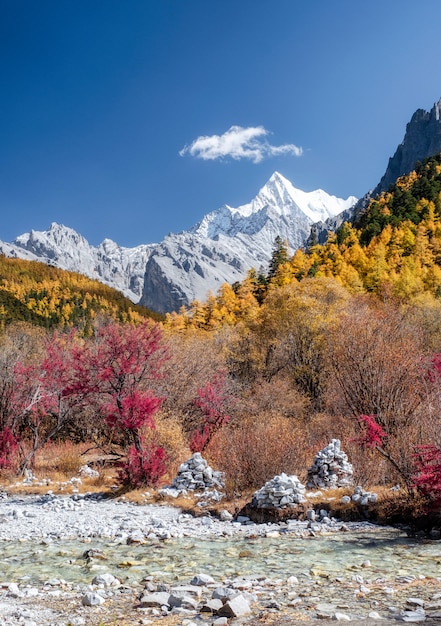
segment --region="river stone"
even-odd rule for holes
[[[330,616],[335,612],[337,608],[336,605],[329,603],[320,603],[316,605],[315,609],[318,614],[326,614],[326,616]]]
[[[241,593],[235,597],[227,601],[218,611],[218,615],[222,617],[232,618],[239,617],[246,614],[250,612],[250,606],[248,602],[245,597]]]
[[[87,592],[82,598],[82,605],[91,607],[94,606],[99,606],[103,604],[104,604],[105,600],[102,596],[96,593],[92,592]]]
[[[239,595],[238,591],[232,589],[227,587],[217,587],[217,588],[213,590],[212,597],[214,599],[220,599],[223,603],[230,599],[231,599]]]
[[[172,593],[169,597],[168,604],[173,608],[177,607],[189,610],[196,610],[198,606],[198,601],[189,595],[176,595]]]
[[[82,466],[81,466],[79,470],[78,469],[78,474],[85,477],[93,478],[97,478],[99,477],[99,473],[98,471],[93,469],[89,466],[87,464]]]
[[[223,606],[223,604],[222,600],[214,598],[208,600],[201,606],[200,611],[203,612],[212,612],[210,613],[216,614],[219,609]]]
[[[104,573],[102,574],[96,575],[92,581],[92,584],[108,586],[118,586],[121,584],[119,580],[116,577],[109,573]]]
[[[169,606],[169,602],[170,594],[167,592],[154,592],[152,593],[145,593],[141,596],[140,601],[140,607],[156,607]]]
[[[431,602],[424,607],[428,610],[436,611],[434,610],[441,610],[441,602]]]
[[[22,595],[18,586],[16,583],[10,583],[8,586],[8,590],[6,596],[14,598],[18,598]]]
[[[204,585],[215,583],[215,582],[214,578],[207,574],[202,573],[194,576],[190,583],[191,585],[200,586],[206,586]]]
[[[223,521],[231,521],[233,518],[232,514],[228,511],[224,509],[220,511],[219,516],[220,520]]]
[[[381,620],[382,618],[380,614],[376,611],[370,611],[368,615],[368,616],[370,619]]]
[[[423,608],[419,608],[413,611],[403,611],[399,613],[396,617],[397,620],[412,623],[425,621],[426,617],[426,614]]]
[[[371,503],[376,503],[378,499],[378,495],[376,493],[367,491],[360,486],[355,486],[353,494],[350,499],[354,502],[358,504],[363,507],[367,507]],[[343,503],[343,497],[342,500]]]

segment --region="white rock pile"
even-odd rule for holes
[[[79,470],[78,469],[78,474],[81,476],[91,478],[99,478],[99,472],[86,464],[86,465],[81,466]]]
[[[307,488],[331,489],[352,486],[353,484],[353,469],[352,464],[348,462],[348,458],[345,452],[341,451],[341,443],[339,439],[332,439],[332,441],[316,455],[313,465],[308,469]]]
[[[371,503],[376,503],[378,498],[377,494],[373,492],[366,491],[360,486],[355,486],[352,496],[342,496],[342,503],[346,504],[352,501],[358,503],[363,506],[366,506]]]
[[[260,489],[253,494],[252,506],[258,508],[286,508],[305,501],[304,495],[305,493],[305,487],[295,475],[288,475],[281,473],[269,481]]]
[[[172,482],[172,488],[181,491],[188,491],[204,490],[217,487],[223,488],[222,472],[213,470],[199,452],[195,452],[189,460],[180,465],[177,475]]]

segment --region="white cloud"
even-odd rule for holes
[[[266,158],[286,154],[284,155],[302,156],[302,148],[292,144],[285,144],[278,146],[271,145],[266,138],[270,133],[262,126],[244,128],[234,125],[222,135],[200,136],[189,145],[184,147],[179,153],[182,157],[186,154],[205,160],[214,160],[229,157],[235,160],[248,159],[257,164]]]

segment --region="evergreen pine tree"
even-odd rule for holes
[[[285,263],[289,261],[289,258],[287,242],[282,240],[282,239],[279,235],[275,238],[274,247],[269,265],[269,268],[267,277],[268,281],[274,278],[280,265]]]

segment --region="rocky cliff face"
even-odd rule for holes
[[[316,224],[308,241],[308,246],[315,242],[322,243],[326,242],[329,232],[333,232],[345,221],[353,221],[368,205],[371,199],[388,190],[396,181],[401,176],[409,173],[414,169],[417,162],[441,152],[441,98],[429,112],[421,109],[416,110],[407,126],[403,141],[397,148],[395,154],[390,158],[385,173],[374,190],[368,191],[350,210]]]
[[[379,183],[372,193],[373,198],[388,189],[391,185],[395,183],[398,177],[411,172],[414,168],[417,162],[441,152],[441,98],[429,112],[419,108],[413,115],[406,127],[406,132],[403,141],[397,148],[396,152],[389,160],[386,171]]]

